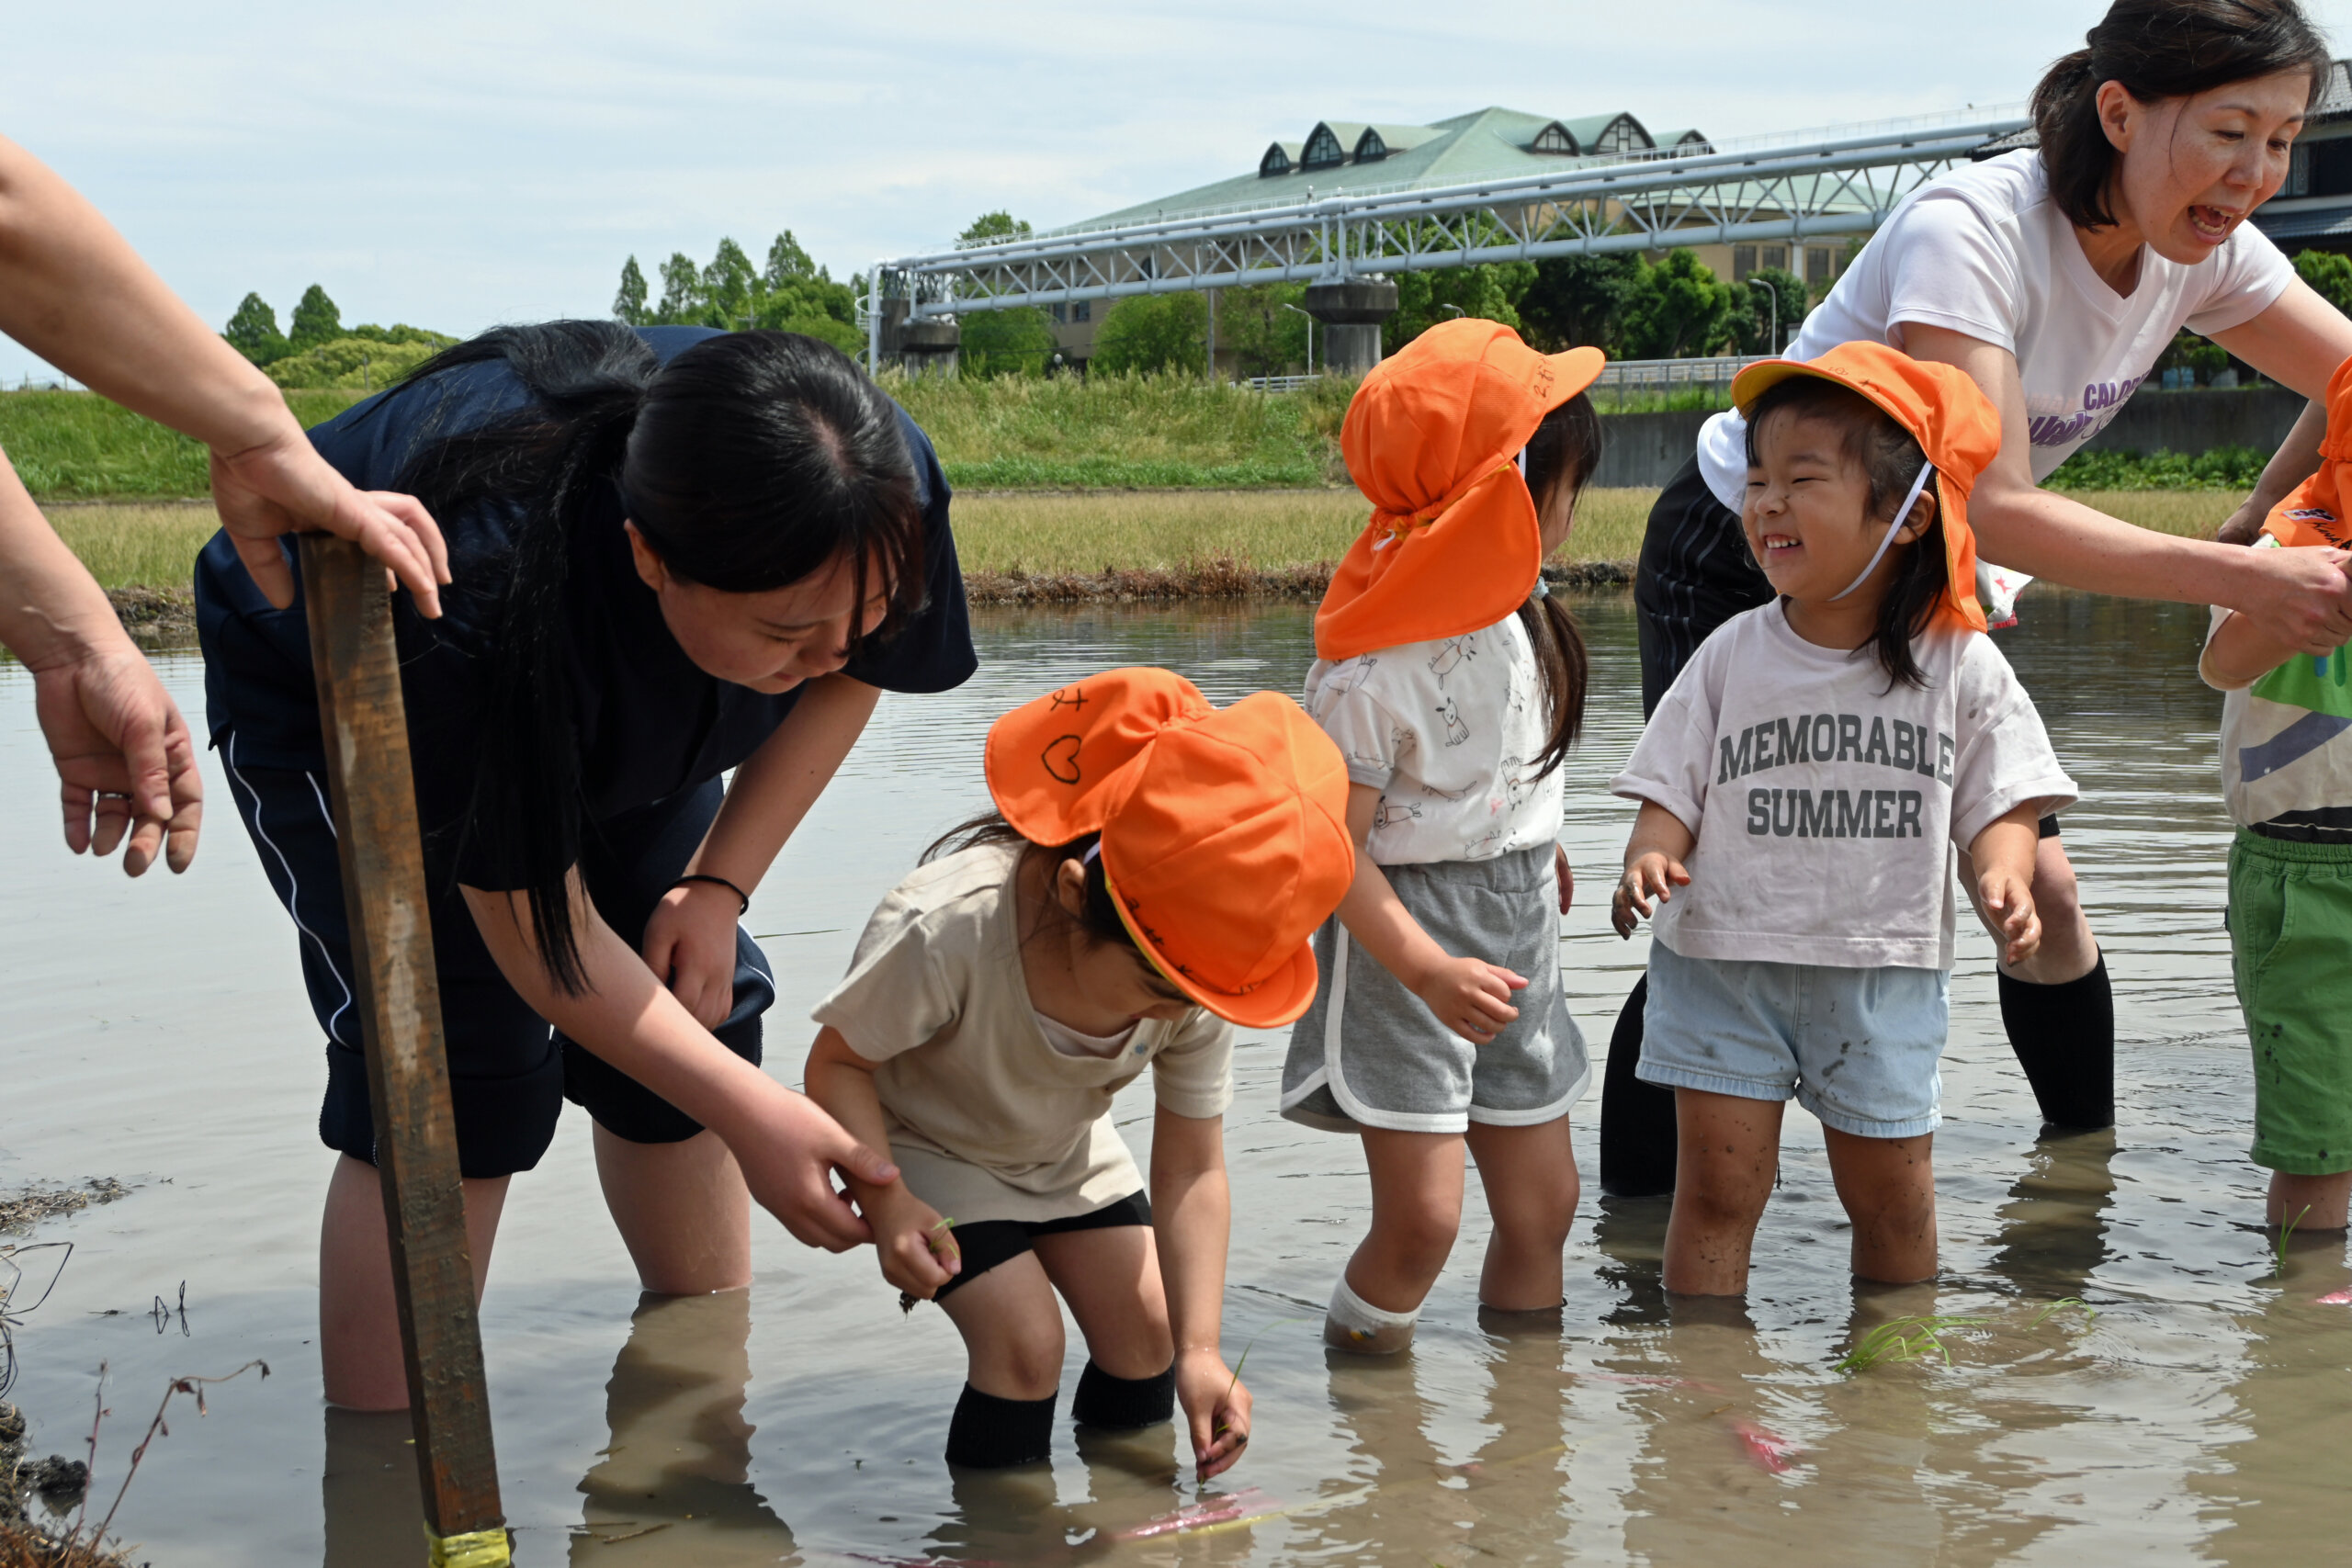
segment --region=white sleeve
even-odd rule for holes
[[[2075,784],[2061,767],[2038,713],[2007,661],[1986,637],[1973,637],[1956,674],[1959,737],[1952,769],[1951,838],[1965,852],[1986,826],[2024,804],[2039,801],[2043,816],[2073,805],[2079,796]]]
[[[2199,266],[2199,271],[2211,274],[2206,288],[2184,323],[2188,331],[2206,336],[2246,323],[2278,300],[2296,275],[2292,265],[2270,238],[2248,222],[2241,222],[2217,254]]]
[[[1713,764],[1722,681],[1723,652],[1730,641],[1720,627],[1683,669],[1644,728],[1625,768],[1610,784],[1612,794],[1657,805],[1672,813],[1695,836],[1700,830]]]
[[[1340,752],[1351,783],[1385,790],[1393,780],[1405,746],[1410,742],[1410,728],[1396,722],[1388,710],[1360,681],[1333,694],[1318,694],[1313,717]]]
[[[2015,251],[2015,237],[1992,225],[1973,205],[1958,196],[1929,190],[1900,210],[1871,243],[1891,246],[1882,266],[1890,282],[1886,325],[1890,344],[1903,348],[1901,325],[1911,321],[1962,333],[2016,354],[2025,288]]]

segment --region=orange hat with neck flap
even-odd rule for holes
[[[1914,501],[1930,477],[1938,487],[1948,581],[1936,615],[1937,622],[1985,631],[1988,622],[1976,594],[1976,552],[1965,508],[1974,482],[2000,449],[2000,420],[1995,406],[1973,379],[1956,367],[1916,359],[1882,343],[1852,342],[1836,346],[1813,361],[1767,359],[1746,367],[1733,380],[1732,400],[1745,418],[1769,388],[1796,376],[1815,377],[1848,388],[1878,407],[1920,444],[1928,466],[1911,492]],[[1914,504],[1906,500],[1896,515]]]
[[[2320,468],[2268,513],[2262,528],[2284,546],[2352,548],[2352,359],[2347,359],[2333,375],[2326,394],[2326,432],[2321,446]]]
[[[1489,320],[1457,318],[1432,326],[1369,373],[1351,402],[1341,434],[1347,470],[1374,509],[1369,524],[1340,564],[1316,616],[1316,652],[1325,660],[1345,659],[1385,647],[1459,635],[1496,624],[1525,600],[1541,575],[1542,549],[1535,504],[1515,459],[1545,415],[1592,384],[1606,361],[1599,349],[1578,348],[1548,356],[1527,346],[1513,330]]]

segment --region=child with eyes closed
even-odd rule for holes
[[[938,1301],[967,1343],[968,1377],[949,1428],[945,1456],[954,1467],[1004,1468],[1048,1458],[1064,1346],[1059,1294],[1078,1322],[1090,1353],[1070,1412],[1085,1428],[1143,1428],[1183,1408],[1201,1479],[1232,1465],[1249,1439],[1250,1398],[1218,1348],[1229,1213],[1220,1124],[1231,1097],[1233,1024],[1270,1028],[1293,1020],[1313,994],[1317,968],[1307,940],[1350,883],[1344,768],[1331,745],[1288,697],[1262,692],[1216,710],[1187,682],[1161,669],[1125,669],[1086,678],[1013,710],[990,728],[985,770],[997,811],[949,835],[883,900],[861,936],[850,974],[813,1012],[822,1028],[807,1066],[809,1097],[901,1168],[899,1184],[849,1186],[871,1226],[884,1278],[911,1297]],[[1148,1188],[1111,1119],[1114,1095],[1150,1066],[1157,1101]]]
[[[1953,858],[2007,963],[2023,962],[2041,940],[2030,887],[2041,818],[2076,798],[2030,702],[1984,631],[1965,500],[2000,443],[1997,412],[1965,373],[1856,342],[1808,362],[1764,361],[1739,373],[1733,399],[1749,423],[1745,537],[1780,599],[1730,619],[1709,637],[1667,693],[1612,789],[1642,802],[1613,904],[1614,927],[1624,936],[1657,904],[1639,1077],[1674,1089],[1680,1138],[1663,1281],[1672,1293],[1732,1296],[1745,1292],[1753,1235],[1776,1179],[1783,1103],[1794,1097],[1823,1122],[1835,1186],[1852,1223],[1852,1272],[1876,1281],[1916,1282],[1938,1267],[1931,1155],[1954,942]]]
[[[1354,886],[1316,942],[1324,977],[1315,1003],[1293,1029],[1280,1105],[1290,1120],[1360,1137],[1374,1191],[1370,1229],[1334,1286],[1324,1335],[1331,1348],[1374,1355],[1403,1350],[1458,1235],[1467,1153],[1476,1158],[1494,1221],[1478,1288],[1483,1307],[1506,1314],[1555,1312],[1563,1301],[1563,1248],[1579,1196],[1567,1112],[1589,1078],[1585,1043],[1566,1010],[1557,946],[1573,885],[1557,840],[1565,804],[1560,769],[1578,731],[1586,682],[1586,656],[1573,620],[1544,590],[1542,559],[1566,538],[1577,494],[1600,458],[1600,425],[1586,390],[1604,363],[1597,349],[1543,355],[1494,321],[1463,319],[1437,324],[1369,375],[1351,403],[1342,434],[1349,470],[1377,510],[1339,569],[1318,613],[1305,704],[1347,760],[1349,830],[1360,846]]]

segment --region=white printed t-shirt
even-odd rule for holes
[[[1654,936],[1681,956],[1861,967],[1951,968],[1953,959],[1952,845],[1966,848],[1989,823],[2030,801],[2049,814],[2077,798],[2030,699],[1988,636],[1935,627],[1913,642],[1926,689],[1894,683],[1869,648],[1848,653],[1804,641],[1778,602],[1735,616],[1707,638],[1660,703],[1612,792],[1664,807],[1695,833],[1689,887],[1677,888],[1653,917]]]
[[[2303,829],[2314,841],[2352,843],[2352,649],[2338,649],[2323,663],[2300,652],[2245,688],[2226,690],[2220,732],[2225,804],[2231,819],[2241,826],[2269,825]],[[2217,606],[2212,613],[2208,642],[2231,612]],[[2265,534],[2253,547],[2281,548],[2276,539]]]
[[[1365,849],[1382,865],[1485,860],[1555,841],[1562,824],[1565,796],[1561,771],[1533,777],[1551,729],[1546,694],[1529,636],[1515,613],[1486,628],[1456,637],[1403,644],[1336,662],[1317,660],[1307,671],[1303,706],[1339,748],[1351,781],[1384,792]]]
[[[1197,1007],[1175,1021],[1139,1020],[1116,1055],[1056,1049],[1032,1006],[1019,953],[1013,848],[984,845],[920,866],[882,899],[860,938],[849,974],[811,1012],[816,1021],[838,1029],[856,1055],[877,1065],[874,1076],[896,1162],[910,1190],[944,1214],[963,1221],[1050,1221],[1087,1213],[1143,1189],[1142,1176],[1110,1117],[1114,1095],[1150,1066],[1158,1103],[1182,1116],[1203,1119],[1222,1115],[1232,1097],[1233,1027]]]
[[[2295,276],[2273,241],[2244,220],[2215,253],[2198,265],[2175,264],[2143,246],[2137,285],[2129,296],[2117,294],[2091,267],[2072,225],[2052,198],[2040,152],[2027,149],[1955,170],[1932,181],[1903,204],[1804,322],[1787,355],[1810,360],[1842,343],[1865,340],[1905,348],[1904,326],[1915,322],[1953,330],[2010,350],[2018,361],[2027,407],[2033,478],[2040,482],[2114,418],[2182,328],[2206,336],[2245,323],[2276,302]],[[1697,444],[1700,467],[1715,498],[1733,511],[1741,510],[1747,471],[1745,423],[1736,412],[1709,420]]]

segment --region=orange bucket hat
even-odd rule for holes
[[[2326,394],[2326,433],[2320,448],[2321,466],[2267,514],[2262,528],[2284,545],[2352,548],[2352,359],[2347,359],[2333,375]]]
[[[1744,417],[1769,388],[1797,376],[1815,377],[1852,389],[1885,412],[1919,443],[1938,485],[1947,566],[1947,589],[1937,616],[1981,632],[1988,621],[1976,594],[1976,547],[1965,510],[1974,481],[1999,450],[2000,424],[1997,411],[1975,382],[1954,366],[1919,361],[1879,342],[1852,342],[1836,346],[1811,362],[1771,358],[1745,367],[1733,379],[1732,399]]]
[[[1511,328],[1482,319],[1456,318],[1432,326],[1369,373],[1351,401],[1342,430],[1342,452],[1349,472],[1375,510],[1336,571],[1316,616],[1316,652],[1325,660],[1345,659],[1388,646],[1454,636],[1494,625],[1527,598],[1541,573],[1542,549],[1534,502],[1514,461],[1545,415],[1591,385],[1606,363],[1600,349],[1577,348],[1549,356],[1529,348]]]
[[[986,776],[993,800],[1013,829],[1034,842],[1060,846],[1096,831],[1107,886],[1131,935],[1159,970],[1195,1002],[1236,1024],[1269,1029],[1295,1020],[1314,998],[1318,976],[1309,941],[1350,887],[1355,857],[1345,826],[1349,778],[1338,749],[1291,698],[1262,691],[1218,710],[1188,681],[1159,668],[1125,668],[1081,680],[1012,710],[990,728],[985,750]]]

